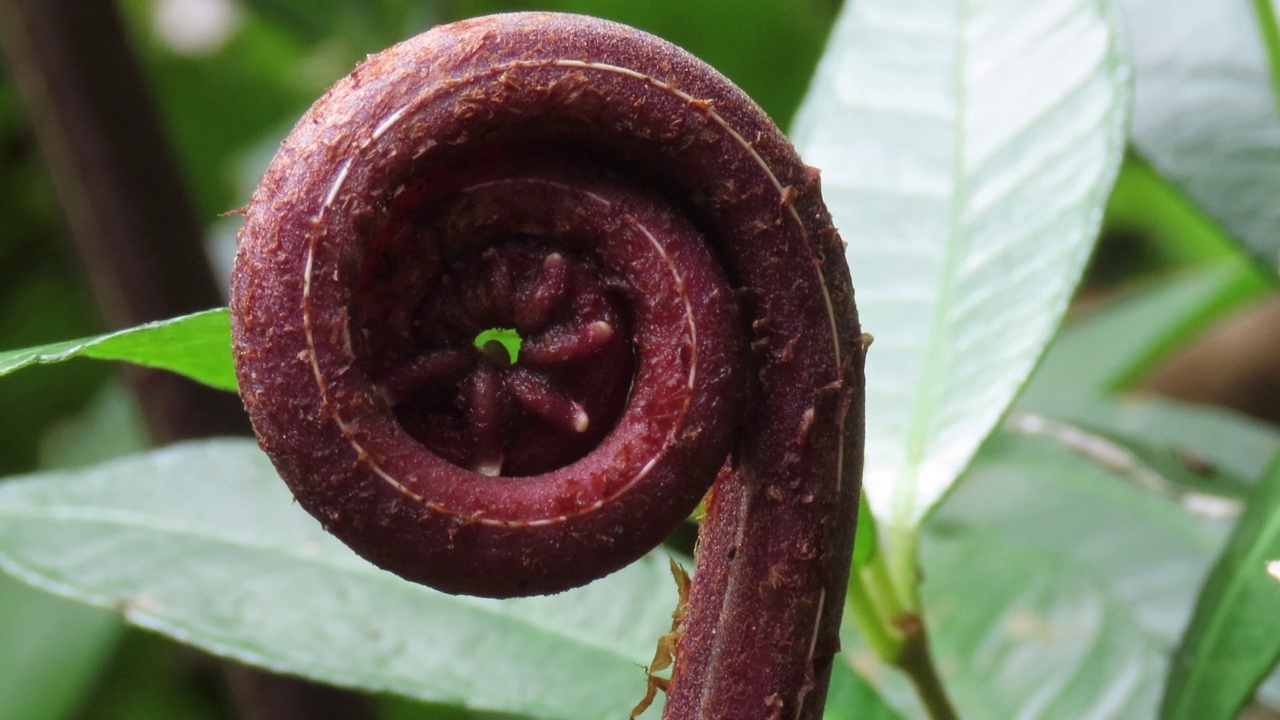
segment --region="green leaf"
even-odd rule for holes
[[[1096,460],[1046,437],[1028,436],[1000,430],[985,445],[965,479],[927,522],[923,545],[923,592],[935,658],[964,720],[1067,720],[1154,717],[1169,653],[1191,613],[1195,592],[1226,536],[1226,524],[1197,518],[1178,504],[1149,493]],[[911,700],[911,689],[893,674],[870,671],[887,701],[904,708]],[[854,647],[859,663],[868,660]]]
[[[1150,718],[1164,666],[1163,648],[1134,622],[1133,613],[1102,584],[1078,578],[1079,570],[1057,553],[1007,543],[1007,538],[977,532],[950,540],[940,540],[929,549],[931,565],[947,568],[937,582],[949,584],[949,592],[926,603],[935,627],[957,626],[934,643],[938,663],[953,668],[967,661],[969,665],[950,678],[949,686],[962,717],[973,720],[1021,717],[1043,720],[1074,720],[1080,718]],[[1005,573],[1015,569],[1023,576],[1009,594],[993,596],[974,587],[963,593],[956,572],[963,569],[991,584],[1014,580]],[[1060,581],[1061,575],[1074,580],[1069,585]]]
[[[58,598],[0,573],[0,657],[0,717],[27,720],[57,720],[81,716],[77,709],[87,710],[88,695],[99,682],[125,630],[117,613]],[[143,439],[137,411],[122,383],[112,383],[96,396],[79,416],[64,424],[45,443],[41,453],[46,462],[65,467],[102,461],[107,454],[139,446]]]
[[[855,570],[866,566],[873,557],[879,553],[878,540],[878,533],[875,523],[874,517],[871,512],[864,491],[860,495],[856,528],[855,543],[853,551],[853,566]]]
[[[1134,66],[1133,144],[1155,169],[1169,178],[1273,272],[1280,255],[1280,206],[1274,200],[1275,177],[1280,176],[1280,119],[1264,35],[1254,9],[1266,0],[1187,0],[1173,4],[1162,0],[1119,0],[1130,29],[1129,40]]]
[[[1128,73],[1107,3],[1097,0],[983,4],[903,3],[892,0],[862,0],[847,4],[793,133],[804,158],[823,169],[824,196],[844,236],[864,329],[877,336],[867,361],[867,442],[866,487],[871,506],[887,536],[909,543],[915,528],[947,491],[1004,412],[1059,323],[1097,233],[1101,211],[1123,153]],[[913,569],[911,559],[894,563],[902,585]]]
[[[217,389],[235,391],[237,387],[231,353],[229,313],[224,307],[94,337],[56,343],[19,350],[0,352],[0,376],[37,364],[53,364],[81,356],[107,360],[120,360],[179,373]]]
[[[651,658],[657,637],[668,629],[676,595],[665,557],[651,556],[587,587],[552,597],[499,601],[444,595],[402,580],[357,558],[297,507],[254,442],[225,440],[185,444],[71,473],[49,473],[0,484],[0,568],[62,595],[121,610],[128,620],[213,652],[267,668],[351,687],[396,693],[441,704],[563,720],[616,716],[637,702],[646,685],[642,665]]]
[[[1001,430],[984,449],[971,475],[930,525],[931,537],[952,537],[957,533],[986,533],[1006,538],[1011,546],[1036,547],[1039,554],[1060,555],[1075,568],[1076,576],[1062,576],[1061,584],[1094,581],[1134,611],[1139,625],[1171,647],[1190,615],[1195,589],[1220,549],[1230,524],[1200,518],[1178,503],[1152,493],[1107,463],[1105,457],[1091,456],[1051,438]],[[1019,584],[1015,582],[989,592],[1007,592]],[[952,570],[958,579],[963,567]]]
[[[1280,462],[1275,463],[1253,494],[1223,553],[1205,583],[1191,621],[1172,662],[1160,715],[1161,720],[1231,720],[1250,697],[1261,680],[1273,669],[1280,658],[1280,586],[1269,573],[1270,560],[1280,555]]]

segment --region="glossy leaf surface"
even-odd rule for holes
[[[1155,169],[1170,179],[1272,271],[1280,259],[1280,205],[1274,202],[1274,179],[1280,172],[1280,118],[1263,22],[1274,22],[1274,17],[1258,17],[1268,0],[1185,0],[1174,4],[1160,0],[1120,0],[1130,31],[1129,38],[1134,66],[1133,144]]]
[[[877,338],[868,356],[868,418],[866,489],[873,511],[889,535],[911,533],[960,474],[1026,378],[1059,321],[1097,232],[1101,209],[1121,157],[1125,120],[1127,71],[1107,4],[1091,0],[1028,3],[865,0],[848,4],[792,133],[805,159],[823,169],[824,194],[846,240],[863,326]]]
[[[72,473],[53,473],[9,481],[0,487],[0,567],[46,589],[98,605],[122,609],[127,620],[214,652],[267,668],[351,687],[391,692],[449,705],[520,713],[543,718],[600,718],[632,705],[645,691],[644,664],[652,655],[657,636],[667,629],[676,599],[664,556],[652,556],[586,588],[551,597],[501,602],[443,595],[378,570],[356,557],[295,506],[266,459],[249,440],[185,444]]]
[[[227,310],[220,308],[144,325],[113,333],[18,350],[0,351],[0,376],[36,364],[52,364],[78,357],[87,357],[105,360],[119,360],[180,373],[214,388],[235,391],[236,385],[230,345],[230,328]]]
[[[1189,616],[1197,588],[1222,543],[1225,526],[1198,519],[1178,504],[1151,494],[1091,458],[1049,439],[1000,430],[991,438],[960,485],[927,524],[923,545],[924,600],[937,664],[965,720],[1004,720],[1015,717],[1042,720],[1127,720],[1154,716],[1169,652]],[[915,706],[910,690],[886,668],[868,670],[887,699],[899,708]]]

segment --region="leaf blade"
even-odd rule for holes
[[[1001,720],[1012,717],[1067,720],[1153,717],[1159,701],[1159,681],[1166,671],[1168,654],[1192,609],[1194,591],[1225,539],[1223,524],[1196,519],[1176,503],[1148,493],[1089,458],[1049,438],[1001,429],[989,439],[962,483],[927,522],[922,544],[924,609],[928,614],[933,653],[960,716],[974,720]],[[886,700],[898,707],[910,707],[913,692],[903,679],[872,664],[866,673]],[[875,659],[851,641],[848,651],[860,666]]]
[[[1134,65],[1133,143],[1139,154],[1182,189],[1272,274],[1280,257],[1280,212],[1269,189],[1280,168],[1280,120],[1266,44],[1251,0],[1191,0],[1174,4],[1153,0],[1119,0],[1131,29],[1129,39]]]
[[[1273,669],[1280,655],[1280,587],[1269,574],[1269,560],[1280,554],[1280,462],[1276,462],[1251,495],[1245,511],[1202,590],[1191,622],[1173,658],[1160,713],[1161,720],[1228,720],[1234,717],[1264,677]]]
[[[912,533],[968,463],[1030,371],[1062,314],[1097,231],[1103,202],[1119,165],[1123,143],[1127,70],[1105,4],[1092,1],[989,4],[966,16],[955,4],[867,0],[847,5],[793,132],[804,157],[824,168],[824,195],[849,244],[847,255],[858,292],[861,322],[878,339],[867,361],[867,413],[878,421],[868,426],[865,483],[872,508],[891,534]],[[1061,53],[1070,45],[1080,64],[1063,63]],[[997,352],[972,352],[984,344]]]
[[[37,364],[54,364],[82,356],[105,360],[122,360],[145,366],[177,372],[216,389],[235,391],[237,387],[230,347],[230,323],[228,309],[218,308],[111,333],[23,349],[0,352],[0,376]]]
[[[654,556],[583,589],[548,598],[496,601],[447,596],[404,581],[364,563],[295,506],[266,459],[251,441],[224,440],[184,444],[75,473],[49,473],[0,485],[0,568],[55,593],[122,610],[127,620],[210,651],[267,668],[351,687],[388,692],[453,706],[565,719],[602,717],[631,706],[644,693],[644,670],[658,635],[667,630],[676,600],[664,558]]]

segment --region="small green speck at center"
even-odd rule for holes
[[[483,351],[488,343],[497,342],[506,350],[511,364],[516,364],[523,339],[514,328],[490,328],[479,333],[473,342],[477,348]]]

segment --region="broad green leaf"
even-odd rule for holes
[[[1172,661],[1160,714],[1161,720],[1231,720],[1252,696],[1254,689],[1280,659],[1280,586],[1269,573],[1269,561],[1280,554],[1280,461],[1273,466],[1255,490],[1222,555],[1208,577],[1198,601],[1192,620]]]
[[[1119,0],[1131,31],[1128,38],[1134,66],[1133,144],[1157,171],[1168,177],[1272,271],[1280,259],[1280,205],[1274,202],[1275,177],[1280,176],[1280,118],[1263,33],[1254,8],[1267,0],[1184,0],[1174,3],[1163,0]]]
[[[871,512],[864,491],[861,495],[858,510],[855,541],[853,552],[853,567],[856,569],[864,567],[880,550],[878,546],[878,534],[874,517]]]
[[[54,597],[0,573],[0,655],[0,717],[24,720],[60,720],[70,717],[82,706],[99,675],[102,666],[114,648],[123,626],[115,613]]]
[[[847,4],[795,126],[794,138],[804,158],[823,169],[824,195],[844,237],[864,328],[877,337],[867,361],[867,446],[865,481],[871,507],[889,537],[909,536],[965,467],[1026,378],[1060,320],[1096,235],[1103,205],[1121,159],[1126,118],[1128,72],[1107,3],[1097,0],[992,0],[970,4],[947,0],[861,0]]]
[[[1137,625],[1131,612],[1098,581],[1079,578],[1079,571],[1061,554],[1006,543],[1008,539],[979,531],[949,540],[940,540],[930,548],[931,564],[941,568],[935,581],[951,585],[945,596],[926,602],[934,627],[954,626],[951,632],[935,633],[935,654],[943,668],[968,664],[950,679],[950,688],[962,716],[969,720],[1001,720],[1018,717],[1046,720],[1115,719],[1148,718],[1155,703],[1164,666],[1164,649]],[[1022,576],[1008,595],[993,596],[974,583],[965,589],[958,574],[983,578],[986,583],[1003,585],[1015,578],[1007,574],[1013,568]],[[1069,586],[1061,581],[1062,576],[1075,579]]]
[[[0,376],[37,364],[53,364],[81,356],[107,360],[119,360],[180,373],[214,388],[233,391],[237,388],[231,354],[229,313],[224,307],[98,336],[23,349],[0,352]]]
[[[1280,450],[1280,433],[1272,426],[1225,409],[1194,405],[1152,396],[1108,396],[1108,391],[1124,385],[1127,378],[1138,378],[1167,352],[1227,312],[1261,296],[1264,288],[1258,273],[1241,262],[1229,262],[1168,278],[1070,323],[1056,338],[1014,411],[1041,414],[1059,422],[1067,422],[1089,432],[1110,436],[1130,448],[1140,448],[1217,475],[1222,472],[1252,485]],[[1260,690],[1260,696],[1280,707],[1280,674],[1275,674]],[[1218,487],[1229,496],[1238,495],[1234,489]]]
[[[1226,524],[1206,521],[1112,473],[1106,466],[1049,438],[1026,436],[1001,429],[989,440],[962,482],[927,523],[923,546],[923,593],[935,658],[964,720],[1130,720],[1154,717],[1169,654],[1190,614],[1196,590],[1226,537]],[[885,699],[899,707],[911,707],[911,690],[891,672],[879,673],[868,670]],[[854,648],[859,663],[869,661]]]
[[[615,716],[631,707],[644,691],[642,664],[651,658],[657,637],[668,629],[676,595],[664,556],[650,557],[585,588],[552,597],[503,601],[449,596],[403,581],[358,559],[295,505],[267,460],[250,440],[185,444],[76,472],[39,475],[0,484],[0,567],[46,590],[122,611],[127,620],[213,652],[274,670],[361,689],[391,692],[443,704],[563,720]]]
[[[984,448],[972,474],[930,526],[931,537],[951,537],[953,533],[986,533],[1007,538],[1012,546],[1036,547],[1038,553],[1061,555],[1079,574],[1060,578],[1066,588],[1073,582],[1095,582],[1132,611],[1139,626],[1171,648],[1189,617],[1196,589],[1221,547],[1230,524],[1202,519],[1170,499],[1151,493],[1133,478],[1115,472],[1103,457],[1091,456],[1050,438],[1001,429]],[[1017,584],[991,589],[992,593],[1006,592]]]

